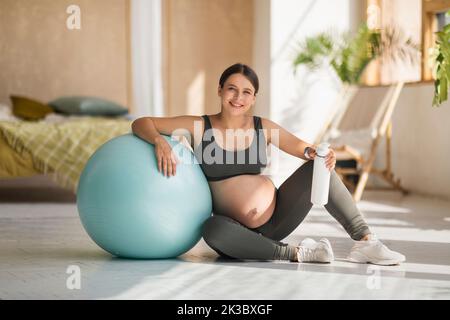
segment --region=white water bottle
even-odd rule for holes
[[[317,147],[316,154],[314,161],[312,182],[311,199],[312,204],[319,205],[324,205],[328,203],[329,189],[330,176],[330,172],[326,166],[325,158],[329,152],[330,143],[324,142]]]

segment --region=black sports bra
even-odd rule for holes
[[[247,149],[234,151],[225,150],[220,147],[215,140],[210,120],[207,115],[203,115],[204,123],[204,130],[201,143],[195,148],[194,153],[208,181],[217,181],[244,174],[260,174],[263,168],[267,166],[266,143],[264,133],[262,129],[261,118],[256,116],[253,117],[255,130],[251,144]]]

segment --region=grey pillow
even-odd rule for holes
[[[101,98],[80,96],[69,96],[67,97],[63,97],[53,100],[48,103],[55,111],[66,114],[75,115],[105,116],[116,116],[123,115],[128,113],[128,109],[118,104]]]

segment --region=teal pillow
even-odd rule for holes
[[[120,105],[110,101],[104,99],[93,97],[73,96],[68,97],[62,97],[52,101],[48,103],[55,111],[66,114],[75,115],[103,116],[118,116],[123,115],[128,113],[128,109]]]

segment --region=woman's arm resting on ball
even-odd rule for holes
[[[136,119],[132,124],[132,129],[133,133],[142,139],[154,144],[157,140],[162,138],[160,134],[171,136],[169,135],[184,136],[188,139],[191,146],[193,145],[192,139],[194,132],[194,127],[195,121],[202,121],[200,117],[194,116],[178,116],[174,117],[144,117]]]
[[[267,130],[267,137],[268,143],[271,143],[283,151],[294,156],[302,159],[307,160],[304,155],[304,151],[306,147],[310,147],[316,150],[316,146],[308,143],[298,138],[294,135],[283,128],[274,122],[268,119],[262,118],[262,124],[263,128]]]
[[[194,133],[195,121],[199,120],[201,124],[199,117],[191,116],[179,116],[177,117],[167,117],[163,118],[151,117],[145,117],[135,120],[132,124],[132,130],[135,135],[144,140],[155,145],[155,150],[158,166],[158,170],[168,177],[176,174],[176,169],[177,159],[173,152],[171,147],[167,141],[160,134],[179,136],[185,136],[188,140],[192,147],[193,146],[192,137]]]

